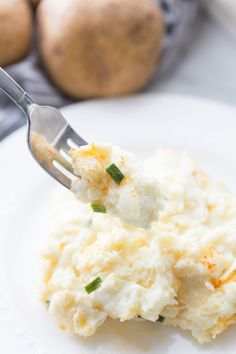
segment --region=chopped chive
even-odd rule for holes
[[[100,287],[102,283],[102,281],[100,277],[95,278],[92,282],[90,282],[87,286],[86,284],[85,289],[88,294],[94,291]]]
[[[165,319],[165,317],[161,315],[160,314],[156,322],[158,322],[163,323]]]
[[[141,315],[138,315],[137,318],[142,319],[143,319]]]
[[[125,177],[124,175],[117,166],[114,163],[112,164],[107,168],[106,169],[107,172],[112,178],[115,182],[115,183],[119,185],[124,178]]]
[[[100,204],[91,204],[91,207],[94,212],[101,213],[106,213],[106,207],[104,205]]]
[[[50,300],[46,300],[45,302],[48,307],[50,304]]]

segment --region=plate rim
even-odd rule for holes
[[[161,99],[170,100],[170,99],[183,102],[187,100],[190,103],[192,103],[205,106],[219,108],[225,111],[226,109],[236,115],[236,110],[234,106],[229,104],[205,98],[201,98],[189,95],[163,94],[158,94],[154,93],[150,95],[151,94],[141,94],[130,96],[125,98],[125,100],[133,99],[137,99],[141,96],[149,99],[153,99],[153,97],[157,97]],[[95,104],[98,103],[102,105],[107,103],[105,102],[119,102],[124,100],[124,98],[115,98],[117,99],[94,100],[74,103],[69,105],[62,108],[62,112],[67,111],[73,110],[82,105],[90,105],[91,103]],[[17,136],[23,135],[25,131],[25,126],[16,131],[8,137],[2,141],[2,144],[0,144],[0,159],[2,155],[1,145],[5,145],[11,144],[11,141],[17,138]],[[25,353],[30,353],[34,352],[29,347],[25,347]],[[32,339],[28,336],[28,342]],[[0,231],[1,229],[1,220],[0,222]],[[1,312],[1,305],[0,307],[0,314]],[[27,148],[25,143],[25,149]],[[41,353],[39,350],[37,353]],[[0,294],[0,299],[2,295]],[[1,294],[1,290],[0,288],[0,292]],[[1,206],[1,199],[0,204]],[[0,337],[1,339],[1,334]]]
[[[117,103],[131,100],[135,100],[140,98],[151,99],[155,98],[160,99],[168,100],[168,99],[177,101],[181,102],[187,101],[190,103],[207,106],[210,107],[214,106],[220,109],[231,111],[231,113],[236,113],[236,105],[223,101],[212,98],[201,96],[196,96],[191,94],[171,93],[146,92],[142,93],[143,92],[127,96],[120,96],[108,98],[100,99],[99,98],[95,99],[73,102],[73,103],[57,108],[63,113],[61,114],[66,114],[72,110],[80,106],[84,106],[98,104],[103,104],[112,103],[116,104]],[[14,139],[14,135],[21,134],[26,128],[27,123],[17,129],[13,132],[0,141],[0,147],[8,142],[9,140]]]

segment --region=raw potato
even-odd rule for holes
[[[59,2],[55,0],[42,0],[38,9],[38,18],[41,41],[41,52],[45,67],[53,80],[67,95],[77,98],[120,95],[135,91],[143,87],[151,78],[156,68],[160,55],[160,49],[164,26],[160,10],[152,0],[70,0]]]
[[[5,66],[13,63],[18,61],[24,57],[27,53],[29,49],[31,43],[32,31],[32,13],[29,4],[27,0],[0,0],[0,66]]]

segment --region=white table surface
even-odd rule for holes
[[[204,13],[198,20],[195,26],[194,37],[192,40],[192,44],[188,49],[180,63],[170,75],[162,81],[153,80],[152,84],[148,87],[146,91],[181,93],[193,95],[215,99],[236,105],[236,39],[207,14]]]

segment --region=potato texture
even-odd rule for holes
[[[52,80],[69,96],[76,98],[84,98],[119,95],[130,93],[143,87],[151,78],[156,68],[160,55],[161,42],[164,27],[160,9],[156,6],[152,0],[95,0],[91,1],[83,0],[69,0],[62,2],[55,0],[42,0],[38,9],[38,19],[41,44],[41,53],[44,64]]]
[[[30,47],[32,35],[32,13],[29,4],[27,0],[0,0],[0,66],[5,66],[16,62],[23,58],[27,53]]]

